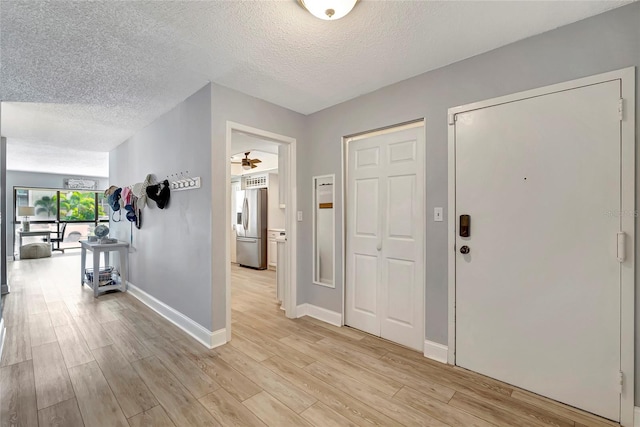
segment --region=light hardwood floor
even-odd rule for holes
[[[350,328],[338,328],[307,317],[295,320],[286,319],[275,303],[274,271],[255,271],[233,266],[232,324],[233,340],[228,344],[209,351],[126,293],[113,293],[94,299],[88,288],[79,288],[79,256],[71,254],[46,259],[18,261],[10,264],[11,294],[5,297],[4,316],[7,328],[6,346],[0,365],[0,426],[229,426],[478,426],[611,426],[616,424],[468,371],[431,361],[418,353]]]

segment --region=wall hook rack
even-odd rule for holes
[[[189,175],[189,171],[185,171],[170,175],[168,179],[170,182],[170,189],[173,191],[179,191],[196,189],[201,187],[201,177],[193,177],[193,178]]]

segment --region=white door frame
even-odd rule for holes
[[[360,133],[350,135],[342,137],[342,150],[341,154],[342,162],[342,210],[341,214],[342,218],[342,239],[341,243],[342,253],[342,303],[341,326],[345,326],[346,310],[346,269],[347,257],[346,248],[347,234],[348,176],[348,151],[350,142],[407,129],[418,127],[423,127],[425,139],[425,154],[420,161],[426,180],[426,118],[420,118],[418,119],[396,124]],[[423,331],[423,352],[426,338],[426,239],[426,227],[425,225],[423,240],[423,258],[424,265],[422,281],[423,285],[423,311],[422,315]],[[424,202],[424,221],[426,225],[428,215],[426,205],[427,205],[426,186],[425,182],[423,198]]]
[[[231,143],[233,130],[251,134],[261,138],[270,140],[288,147],[286,158],[286,175],[287,191],[285,197],[286,214],[285,221],[285,227],[287,235],[286,251],[288,260],[286,264],[288,267],[286,285],[284,291],[283,307],[288,318],[296,318],[297,294],[297,263],[296,259],[297,249],[297,229],[296,212],[297,208],[296,161],[296,139],[257,128],[230,121],[226,121],[226,140],[225,159],[231,159]],[[227,341],[231,341],[231,272],[230,249],[230,233],[226,232],[225,237],[226,285],[226,335]],[[229,161],[226,161],[226,224],[231,224],[231,192],[229,183],[231,182],[231,166]]]
[[[628,234],[626,252],[627,260],[621,266],[621,369],[623,373],[623,390],[621,396],[621,406],[620,423],[626,426],[632,426],[634,414],[634,368],[635,264],[635,128],[635,67],[623,69],[579,79],[456,107],[448,110],[449,131],[448,138],[448,259],[448,363],[455,366],[456,322],[455,304],[456,292],[456,256],[455,247],[456,237],[455,127],[456,114],[522,100],[614,80],[622,80],[623,118],[621,122],[622,158],[622,172],[621,181],[622,207],[620,215],[622,229]]]

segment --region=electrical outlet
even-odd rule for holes
[[[303,220],[303,212],[301,211],[297,211],[297,220],[298,222],[302,222]]]

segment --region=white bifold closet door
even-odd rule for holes
[[[412,127],[349,141],[347,157],[346,293],[345,312],[345,324],[421,351],[424,344],[424,233],[425,221],[424,124]]]

